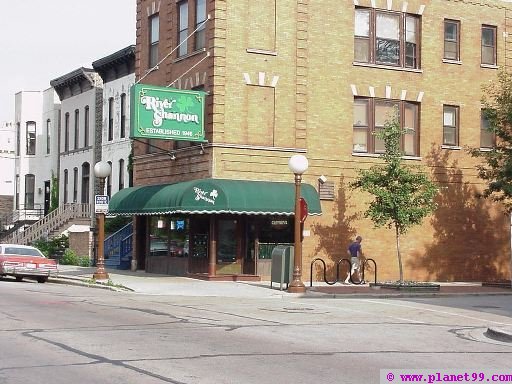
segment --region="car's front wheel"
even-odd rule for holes
[[[38,277],[37,280],[38,283],[44,283],[49,279],[46,277]]]
[[[16,281],[22,281],[23,279],[23,277],[21,276],[15,276]]]

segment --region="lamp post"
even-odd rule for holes
[[[295,174],[295,198],[294,221],[294,261],[293,280],[289,285],[288,291],[292,293],[303,293],[307,290],[301,279],[302,273],[302,244],[301,223],[300,219],[301,215],[301,207],[300,203],[301,193],[301,186],[302,174],[308,169],[308,161],[306,157],[302,155],[293,155],[290,159],[288,164],[290,170]]]
[[[94,279],[100,280],[110,278],[104,267],[104,232],[105,212],[97,212],[98,248],[96,264],[97,268],[96,271],[93,275]],[[96,163],[94,167],[94,172],[95,176],[99,178],[99,182],[100,192],[103,196],[104,190],[105,179],[109,176],[111,172],[111,167],[107,162],[101,161]]]

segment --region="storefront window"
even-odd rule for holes
[[[236,220],[219,220],[218,243],[217,258],[218,262],[235,262],[236,258],[237,244],[236,228],[237,224]]]
[[[188,235],[188,222],[185,218],[167,217],[163,217],[153,216],[150,221],[150,256],[188,257],[188,246],[189,242]]]

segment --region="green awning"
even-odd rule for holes
[[[115,194],[109,202],[109,214],[118,215],[191,214],[219,214],[223,213],[261,215],[294,215],[295,183],[254,181],[219,179],[201,179],[171,184],[143,186],[124,189]],[[313,186],[303,183],[301,187],[301,195],[307,202],[309,215],[321,215],[321,208],[318,194]]]

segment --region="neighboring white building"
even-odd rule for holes
[[[15,174],[14,170],[15,160],[15,150],[16,146],[15,135],[15,126],[13,122],[5,122],[0,127],[0,138],[1,136],[0,145],[0,196],[14,196],[14,186]]]
[[[39,157],[40,157],[41,139],[43,136],[42,119],[43,101],[43,93],[40,91],[21,91],[15,94],[15,118],[16,140],[15,183],[15,189],[14,210],[25,211],[37,211],[42,214],[44,203],[42,194],[37,193],[37,185],[41,185],[42,180],[36,179],[42,168]]]
[[[135,45],[132,45],[92,63],[93,67],[103,80],[103,109],[101,159],[110,163],[112,170],[111,176],[106,181],[106,192],[110,197],[118,191],[131,185],[131,178],[128,170],[129,158],[131,152],[130,129],[130,87],[135,83]]]
[[[102,98],[103,93],[101,77],[92,69],[82,67],[76,70],[51,81],[50,83],[55,89],[61,101],[60,147],[59,186],[59,203],[92,203],[95,190],[94,164],[100,160],[100,144],[97,140],[100,136],[102,119]]]
[[[41,216],[48,213],[50,206],[50,199],[52,174],[57,175],[58,165],[58,149],[57,130],[59,119],[60,103],[53,88],[42,91],[20,91],[15,96],[16,161],[13,167],[15,176],[15,192],[14,209],[23,211],[30,210],[38,211]]]

